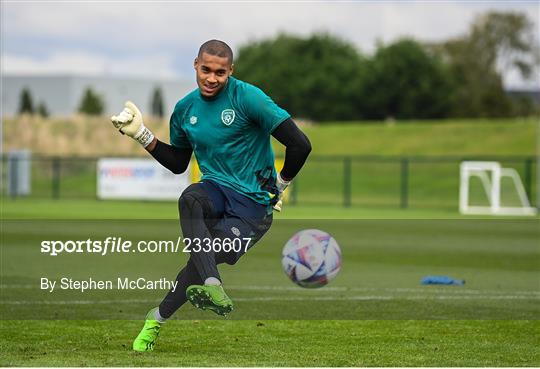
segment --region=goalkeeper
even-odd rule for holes
[[[279,107],[257,87],[233,78],[233,52],[223,41],[211,40],[203,44],[194,63],[198,87],[177,103],[170,120],[170,145],[159,140],[143,125],[141,113],[133,103],[127,102],[123,111],[111,119],[116,128],[139,142],[161,164],[176,174],[184,173],[194,153],[203,175],[201,181],[186,188],[178,201],[181,227],[184,239],[190,239],[192,244],[205,239],[231,239],[243,240],[241,251],[197,252],[193,248],[186,266],[178,273],[176,291],[169,291],[159,306],[147,312],[145,326],[132,344],[135,351],[152,351],[162,324],[182,305],[188,300],[196,307],[211,310],[220,315],[225,315],[233,311],[233,303],[224,291],[217,265],[221,263],[233,264],[268,231],[272,222],[272,210],[281,211],[281,194],[300,170],[311,150],[309,139],[299,130],[286,111]],[[284,166],[280,173],[276,173],[270,135],[286,146]]]

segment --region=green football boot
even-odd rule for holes
[[[186,291],[187,299],[196,307],[203,310],[211,310],[219,315],[225,316],[233,310],[233,302],[226,294],[221,285],[191,285]]]
[[[133,351],[144,352],[153,351],[154,346],[157,339],[159,335],[161,324],[155,318],[154,311],[159,308],[157,307],[150,310],[147,314],[145,323],[141,331],[136,338],[133,343]]]

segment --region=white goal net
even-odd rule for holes
[[[531,206],[518,173],[514,168],[502,168],[499,162],[477,161],[464,161],[460,165],[459,209],[461,214],[494,215],[536,215],[537,209]],[[471,184],[479,184],[484,194],[483,199],[484,204],[471,203]],[[512,204],[507,205],[502,200],[504,192],[513,191],[517,200]],[[502,186],[503,180],[506,185]]]

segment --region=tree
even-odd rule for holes
[[[152,114],[160,118],[163,118],[164,114],[164,105],[162,93],[161,88],[157,87],[156,87],[153,92],[151,105],[152,109]]]
[[[101,97],[97,94],[89,87],[85,91],[79,107],[79,112],[90,115],[101,115],[104,110],[104,104]]]
[[[33,100],[29,89],[25,87],[21,92],[20,98],[19,109],[19,114],[25,114],[23,113],[33,114],[34,112]]]
[[[448,115],[452,106],[453,88],[449,74],[440,60],[428,54],[422,45],[411,39],[402,39],[388,46],[380,45],[370,63],[363,88],[364,109],[367,118],[374,119],[397,118],[401,119],[422,118],[442,118]]]
[[[522,95],[518,94],[517,96],[512,97],[512,101],[513,113],[514,116],[526,117],[536,115],[537,117],[540,113],[540,109],[537,103],[536,105],[530,96]]]
[[[254,84],[262,89],[274,99],[278,104],[286,109],[294,116],[308,118],[319,121],[336,119],[345,120],[357,119],[361,117],[361,109],[359,92],[363,75],[364,59],[350,43],[328,34],[323,33],[304,38],[285,34],[281,34],[274,38],[248,44],[240,47],[234,74],[241,79]]]
[[[41,117],[46,118],[49,116],[49,112],[46,105],[42,100],[37,107],[37,112]]]
[[[472,25],[469,39],[470,45],[478,54],[479,62],[492,70],[497,70],[501,75],[516,68],[524,78],[530,78],[534,68],[538,65],[540,57],[538,45],[534,35],[535,31],[533,22],[527,19],[526,15],[518,12],[500,12],[492,11],[478,17]]]
[[[524,78],[529,78],[539,62],[538,47],[534,41],[534,31],[531,23],[524,14],[512,13],[489,12],[476,18],[471,26],[468,34],[432,47],[432,50],[440,55],[450,67],[457,88],[453,116],[486,117],[508,116],[513,113],[512,102],[504,91],[502,74],[517,68]]]

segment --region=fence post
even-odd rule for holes
[[[343,163],[344,167],[344,183],[343,202],[343,206],[346,207],[350,207],[351,205],[351,157],[347,156],[344,159]]]
[[[400,208],[404,209],[408,208],[408,192],[409,160],[407,157],[401,157],[401,174],[400,185],[401,183],[400,190]]]
[[[9,155],[7,159],[8,161],[8,178],[9,182],[8,187],[10,194],[11,198],[16,198],[18,195],[18,183],[17,166],[19,158],[15,156],[11,156],[10,158]]]
[[[60,159],[59,157],[53,157],[52,160],[52,197],[57,200],[60,196],[60,168],[61,164]]]
[[[525,185],[525,191],[530,203],[533,204],[531,194],[532,196],[532,168],[533,162],[532,158],[527,158],[525,161],[524,179]]]

